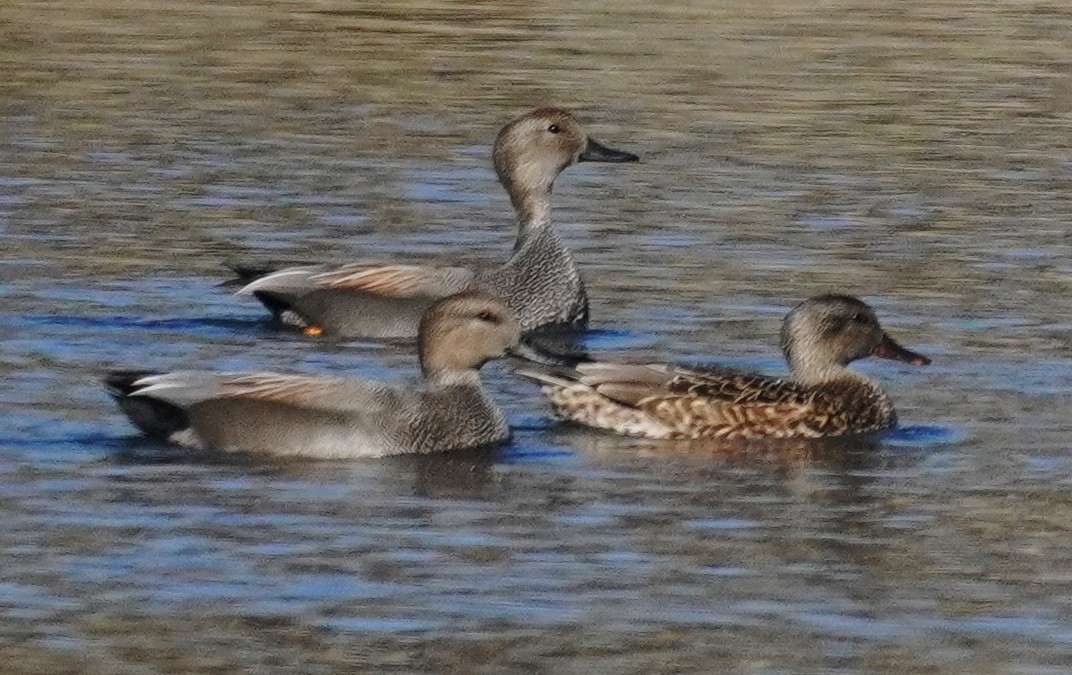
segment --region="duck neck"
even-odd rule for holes
[[[514,201],[514,206],[518,219],[518,226],[517,237],[514,248],[515,252],[521,249],[530,241],[540,239],[546,234],[551,232],[551,206],[550,191],[537,197],[527,197],[522,200]]]
[[[436,384],[457,384],[475,382],[479,382],[478,365],[474,365],[471,358],[461,353],[456,349],[450,349],[446,347],[442,340],[429,339],[423,332],[418,335],[418,353],[421,370],[425,379]]]
[[[517,236],[513,250],[512,259],[525,259],[539,257],[545,265],[549,261],[545,257],[558,259],[570,256],[569,252],[553,227],[548,217],[537,220],[519,220]]]
[[[583,284],[571,253],[559,236],[551,222],[551,194],[553,179],[534,175],[527,177],[508,172],[500,172],[501,181],[509,193],[517,215],[517,238],[510,258],[501,266],[482,273],[480,279],[482,285],[505,299],[517,315],[523,330],[527,331],[547,323],[587,321],[587,301]]]
[[[544,266],[552,259],[570,258],[570,254],[555,232],[551,220],[551,205],[553,180],[537,175],[520,176],[515,172],[501,175],[501,181],[506,188],[517,216],[517,235],[511,261],[508,265],[530,262],[538,259]]]
[[[500,171],[500,180],[510,196],[511,202],[517,216],[518,234],[515,250],[522,247],[525,240],[542,231],[551,228],[551,203],[554,178],[549,179],[533,172],[528,175],[518,175],[519,168],[515,168],[511,171]]]
[[[836,362],[824,361],[809,358],[805,355],[800,355],[793,352],[787,352],[786,357],[794,381],[804,386],[813,387],[830,383],[835,381],[852,380],[868,381],[864,376],[842,364]]]
[[[470,382],[479,381],[480,376],[470,359],[464,359],[457,349],[451,349],[445,348],[442,341],[427,340],[425,335],[417,335],[417,354],[420,361],[420,371],[426,379],[438,385],[449,385],[466,384]]]
[[[479,372],[475,369],[466,369],[464,370],[454,369],[443,370],[425,374],[426,379],[436,386],[441,387],[455,387],[459,386],[468,387],[479,387],[480,383]]]

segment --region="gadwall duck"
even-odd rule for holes
[[[790,311],[783,324],[780,343],[793,377],[788,381],[727,368],[696,368],[665,364],[627,364],[592,361],[580,362],[552,373],[520,371],[521,375],[540,381],[558,416],[578,423],[627,435],[657,439],[813,438],[880,431],[895,426],[897,419],[891,400],[881,388],[861,374],[846,367],[851,362],[871,355],[924,366],[931,360],[902,347],[884,332],[872,308],[858,299],[842,295],[822,295],[808,299]]]
[[[232,265],[236,272],[250,282],[236,292],[253,295],[283,321],[306,327],[306,333],[355,337],[404,338],[416,335],[420,313],[436,298],[475,287],[500,296],[515,313],[525,333],[542,326],[560,324],[584,327],[588,319],[588,298],[571,253],[551,225],[551,199],[553,183],[561,171],[578,162],[637,162],[635,154],[610,149],[589,138],[571,113],[555,108],[539,108],[507,124],[499,133],[493,149],[494,167],[501,183],[507,191],[517,215],[518,233],[512,256],[503,266],[478,272],[466,267],[441,267],[403,264],[357,263],[338,266],[296,266],[274,271]]]
[[[373,457],[409,453],[425,453],[483,446],[506,440],[510,433],[503,413],[485,394],[477,371],[487,361],[501,356],[519,340],[519,326],[511,311],[497,298],[475,290],[451,296],[434,303],[423,316],[417,345],[424,382],[404,388],[376,381],[273,373],[216,373],[191,371],[162,374],[116,372],[105,378],[107,388],[133,423],[149,436],[195,448],[325,458]]]

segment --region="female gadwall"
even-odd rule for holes
[[[237,292],[254,295],[281,320],[307,327],[307,332],[356,337],[414,337],[421,312],[435,299],[470,288],[484,289],[504,299],[516,315],[523,331],[554,324],[587,325],[588,303],[585,289],[571,254],[551,225],[551,198],[553,182],[561,171],[578,162],[637,162],[637,155],[608,148],[588,137],[570,112],[542,107],[508,123],[498,135],[493,152],[495,170],[517,213],[518,235],[511,258],[501,267],[477,272],[466,267],[439,267],[397,264],[354,263],[341,266],[298,266],[267,273],[260,269],[235,267],[235,271],[251,281]]]
[[[930,360],[899,345],[883,331],[871,307],[856,298],[840,295],[820,295],[802,302],[787,315],[781,331],[781,346],[793,377],[788,381],[726,368],[690,368],[665,364],[638,365],[589,361],[553,374],[523,371],[519,374],[539,381],[559,416],[574,422],[623,434],[658,439],[812,438],[879,431],[894,426],[897,420],[891,400],[875,383],[846,366],[853,361],[871,355],[925,366]]]
[[[502,442],[510,435],[503,413],[484,393],[477,370],[488,360],[502,356],[519,339],[519,326],[511,311],[498,299],[475,290],[451,296],[433,303],[421,319],[418,348],[424,381],[418,386],[396,387],[378,381],[264,373],[215,373],[191,371],[162,374],[119,372],[107,376],[105,384],[132,422],[149,436],[196,448],[328,458],[368,457],[462,449]]]

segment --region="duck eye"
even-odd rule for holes
[[[550,133],[555,134],[559,133],[560,129],[559,125],[555,124],[551,124],[547,129]]]
[[[856,313],[850,318],[854,323],[863,324],[868,322],[866,315],[862,313]]]
[[[489,311],[483,311],[478,314],[476,318],[482,321],[489,323],[496,323],[498,322],[497,318],[495,314]]]

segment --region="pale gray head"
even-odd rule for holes
[[[573,115],[564,110],[548,107],[534,110],[508,123],[500,132],[494,145],[493,158],[498,177],[509,193],[515,208],[524,220],[544,215],[532,212],[534,198],[549,197],[555,178],[564,168],[581,161],[610,162],[635,162],[639,159],[636,155],[608,148],[588,137]]]
[[[512,311],[499,299],[487,292],[471,291],[449,296],[437,301],[426,310],[420,322],[418,341],[418,348],[422,371],[426,377],[440,377],[469,372],[474,374],[486,361],[503,356],[507,349],[515,345],[520,337],[520,327]]]
[[[786,317],[781,330],[781,347],[796,380],[806,384],[815,384],[844,375],[844,366],[855,360],[872,356],[901,361],[915,365],[927,365],[931,360],[901,346],[886,334],[872,309],[865,303],[854,297],[830,294],[811,297],[793,308]]]

